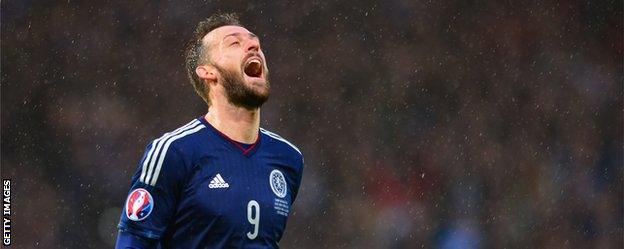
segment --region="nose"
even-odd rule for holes
[[[253,51],[258,52],[259,50],[260,45],[258,40],[254,39],[249,39],[247,43],[246,51]]]

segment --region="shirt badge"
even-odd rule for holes
[[[287,193],[287,184],[284,176],[282,172],[276,169],[274,169],[270,174],[269,180],[271,188],[275,195],[276,195],[281,198],[285,197]]]
[[[142,188],[137,188],[130,193],[127,199],[126,204],[125,211],[127,218],[133,221],[140,221],[145,219],[150,214],[153,209],[154,205],[154,201],[150,193],[146,190]]]

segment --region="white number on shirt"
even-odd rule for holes
[[[258,234],[259,224],[260,220],[260,216],[259,203],[254,200],[250,200],[247,206],[247,216],[249,223],[250,223],[255,226],[254,227],[253,233],[249,232],[247,233],[247,237],[252,240],[256,238]]]

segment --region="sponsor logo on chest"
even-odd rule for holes
[[[229,187],[229,183],[227,183],[219,173],[211,180],[211,181],[208,186],[208,187],[212,189],[219,188],[227,188]]]

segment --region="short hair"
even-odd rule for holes
[[[195,29],[194,33],[187,46],[185,52],[185,61],[188,77],[198,95],[210,106],[210,101],[208,97],[209,89],[202,79],[200,79],[196,73],[196,69],[200,62],[210,62],[208,51],[203,45],[202,39],[211,31],[220,27],[232,25],[237,26],[241,26],[237,13],[218,13],[213,15],[198,23]]]

